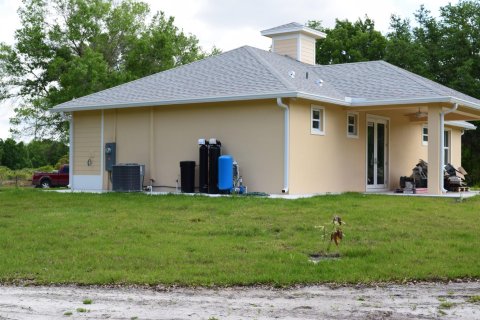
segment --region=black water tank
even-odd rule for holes
[[[218,159],[221,155],[221,145],[220,141],[214,139],[210,139],[209,151],[208,180],[208,194],[219,194],[218,183]]]
[[[180,162],[181,174],[181,191],[185,193],[194,193],[195,171],[195,161],[182,161]]]
[[[199,142],[199,192],[204,193],[208,193],[208,141],[205,141],[205,139],[200,139]]]

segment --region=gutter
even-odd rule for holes
[[[444,188],[444,179],[443,179],[445,163],[444,154],[444,127],[445,123],[444,119],[445,115],[453,112],[457,110],[458,108],[458,103],[454,103],[454,104],[452,108],[445,111],[440,112],[440,167],[439,171],[440,177],[440,190],[444,193],[448,191]]]
[[[277,97],[277,104],[280,108],[284,109],[284,186],[281,193],[289,193],[289,106],[282,101],[282,97]]]
[[[454,103],[480,111],[480,104],[473,103],[465,100],[449,96],[400,99],[368,100],[369,99],[345,97],[344,99],[333,98],[323,95],[312,94],[300,91],[286,91],[267,94],[258,94],[227,96],[216,96],[192,99],[182,99],[155,101],[148,101],[124,103],[117,103],[101,105],[91,105],[63,106],[61,104],[49,110],[49,112],[65,112],[123,108],[171,105],[205,103],[234,101],[257,100],[268,99],[280,97],[285,98],[301,98],[321,102],[334,104],[353,108],[357,107],[380,106],[426,103]]]
[[[239,95],[233,96],[219,96],[191,99],[161,100],[163,101],[148,101],[124,103],[117,103],[101,105],[67,106],[62,106],[62,104],[48,110],[54,113],[60,112],[83,111],[107,109],[115,109],[135,107],[146,107],[157,106],[172,105],[205,103],[220,102],[235,101],[258,100],[269,99],[276,98],[280,96],[286,98],[293,98],[297,97],[297,92],[291,91],[287,92],[280,92],[268,94]],[[63,104],[69,103],[67,101]]]

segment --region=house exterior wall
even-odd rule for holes
[[[85,175],[98,174],[100,171],[100,155],[101,123],[101,111],[89,111],[85,112],[74,112],[74,119],[75,123],[74,130],[75,141],[73,150],[75,155],[75,160],[73,168],[73,173],[76,175]],[[89,158],[91,161],[91,165],[88,165]]]
[[[299,100],[290,102],[290,193],[295,194],[356,191],[361,192],[366,192],[366,131],[368,115],[382,117],[388,120],[388,167],[389,171],[387,189],[392,190],[398,188],[400,176],[410,176],[415,165],[422,159],[428,162],[428,146],[422,144],[422,129],[425,123],[419,122],[411,122],[407,116],[398,112],[380,111],[358,112],[359,129],[358,138],[347,137],[347,114],[351,111],[338,106],[326,104],[318,104],[303,100]],[[325,117],[325,135],[311,134],[311,121],[310,114],[312,105],[324,107]],[[461,129],[453,127],[447,127],[451,132],[451,161],[457,167],[461,165]]]
[[[451,164],[456,168],[462,166],[461,157],[461,143],[462,129],[455,127],[448,127],[447,125],[446,129],[451,131]]]
[[[101,132],[102,128],[102,111],[87,111],[85,112],[74,112],[72,116],[74,121],[73,132],[73,152],[74,156],[73,171],[73,176],[71,180],[71,185],[72,189],[92,190],[99,190],[102,186],[101,178],[102,156],[101,140],[102,136]]]
[[[238,163],[243,180],[249,191],[257,191],[280,194],[283,186],[283,115],[284,111],[276,105],[275,100],[265,101],[237,102],[209,104],[167,106],[148,108],[138,108],[106,110],[104,116],[104,142],[117,142],[117,163],[140,163],[146,165],[145,185],[149,184],[150,177],[155,180],[154,185],[175,187],[180,174],[179,161],[194,160],[198,166],[198,138],[216,138],[222,142],[222,154],[231,154]],[[103,189],[112,189],[106,172],[103,181]],[[173,191],[171,189],[155,188],[155,190]],[[196,176],[196,186],[198,186],[198,167]]]
[[[104,171],[103,148],[106,142],[117,142],[117,163],[140,163],[146,165],[145,185],[149,185],[149,179],[155,179],[154,185],[175,187],[180,174],[179,161],[193,160],[198,164],[198,150],[197,139],[202,138],[216,138],[222,141],[222,154],[231,154],[240,165],[240,172],[249,191],[260,191],[270,193],[281,193],[283,186],[284,112],[273,100],[151,107],[77,112],[73,112],[73,189],[93,190],[97,189],[110,190],[111,186],[108,172]],[[415,164],[421,159],[428,161],[428,146],[422,145],[422,122],[412,122],[404,114],[385,111],[358,112],[358,138],[347,137],[347,115],[351,110],[343,107],[327,104],[318,104],[305,100],[289,100],[290,114],[289,193],[294,194],[355,191],[366,192],[366,131],[368,114],[388,118],[389,164],[388,189],[399,188],[399,177],[410,175]],[[325,122],[325,135],[311,134],[311,104],[324,108]],[[451,132],[451,163],[457,167],[461,165],[461,128],[447,127]],[[198,167],[195,180],[198,186]],[[156,189],[169,192],[173,189]]]
[[[333,192],[356,191],[360,192],[365,191],[365,125],[360,125],[358,138],[347,138],[347,111],[338,106],[322,104],[314,104],[325,108],[325,135],[311,134],[311,103],[304,100],[298,100],[290,102],[290,193],[295,194]],[[365,123],[365,114],[359,114],[359,124]]]

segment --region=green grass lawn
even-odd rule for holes
[[[480,277],[480,197],[475,197],[460,203],[452,199],[399,197],[353,194],[326,196],[295,200],[271,199],[247,197],[211,198],[199,196],[150,196],[142,194],[80,194],[48,192],[39,189],[0,189],[0,282],[69,283],[92,284],[120,283],[125,284],[236,285],[268,284],[287,285],[300,283],[396,281],[407,279],[431,280]],[[345,236],[340,248],[341,259],[311,263],[307,255],[319,251],[326,246],[322,241],[318,225],[330,226],[331,217],[338,214],[348,223],[344,228]]]

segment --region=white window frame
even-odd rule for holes
[[[451,130],[447,129],[445,129],[443,135],[444,133],[444,144],[442,147],[443,152],[442,155],[445,164],[450,163],[451,159],[451,142],[452,144],[451,138],[452,140]],[[428,126],[423,124],[422,128],[421,137],[422,141],[422,145],[427,146],[428,146]],[[447,151],[447,159],[445,159],[445,151]],[[427,137],[427,141],[424,141],[424,137]],[[425,128],[427,131],[427,133],[424,132]]]
[[[422,145],[427,146],[428,146],[428,125],[423,125],[421,131],[421,137]],[[427,131],[427,133],[425,133],[425,128]],[[424,137],[426,137],[426,142],[424,138]]]
[[[310,124],[311,134],[318,135],[325,135],[325,108],[320,106],[315,105],[311,105],[311,109],[310,116],[311,114],[310,120]],[[318,111],[319,113],[319,119],[314,119],[313,116],[314,111]],[[319,123],[319,127],[318,129],[313,127],[313,123],[314,121],[318,121]]]
[[[359,113],[357,112],[348,112],[347,115],[347,137],[352,138],[358,138],[359,136]],[[354,125],[353,123],[355,133],[350,133],[349,127],[350,128],[349,118],[353,116],[354,118]]]
[[[443,152],[442,157],[444,157],[444,165],[445,165],[451,162],[451,130],[444,130],[444,139]],[[445,151],[447,152],[447,156],[445,160]]]

